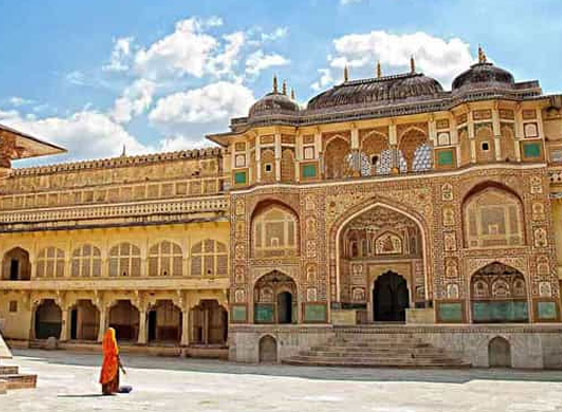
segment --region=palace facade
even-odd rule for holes
[[[191,355],[219,353],[226,346],[233,361],[285,360],[335,337],[340,327],[351,333],[414,333],[477,366],[488,366],[488,344],[496,337],[506,342],[514,367],[561,367],[560,281],[562,270],[562,95],[544,95],[538,81],[516,82],[512,74],[488,62],[481,50],[478,62],[454,80],[451,91],[444,91],[439,82],[416,71],[413,59],[410,73],[383,76],[379,68],[375,78],[350,80],[346,70],[343,82],[312,98],[303,109],[275,80],[273,90],[252,106],[247,117],[232,119],[229,132],[207,136],[218,148],[12,169],[9,160],[58,152],[62,149],[7,128],[1,128],[3,172],[0,200],[0,252],[3,258],[0,285],[0,317],[4,336],[13,344],[35,342],[55,335],[65,347],[99,341],[107,325],[116,327],[120,339],[139,349],[158,349]]]

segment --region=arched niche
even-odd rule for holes
[[[120,300],[113,306],[112,306],[109,312],[109,326],[115,329],[118,340],[125,341],[136,342],[138,339],[140,320],[139,310],[128,300]]]
[[[488,347],[488,353],[489,367],[494,368],[511,368],[512,365],[511,360],[511,346],[508,340],[500,336],[497,336],[490,340]]]
[[[35,311],[35,324],[34,326],[36,339],[47,339],[51,337],[58,339],[60,339],[62,328],[62,309],[57,305],[53,299],[44,299],[37,307]]]
[[[296,213],[288,207],[278,202],[262,202],[255,210],[252,216],[252,230],[251,235],[252,257],[259,258],[293,257],[299,255],[299,221]]]
[[[259,363],[276,363],[278,360],[277,350],[278,352],[277,344],[277,340],[270,335],[264,335],[259,341]]]
[[[296,283],[292,278],[278,271],[274,271],[259,278],[254,285],[254,322],[265,324],[292,324],[298,322],[298,292]]]
[[[2,265],[2,280],[21,281],[31,280],[31,265],[29,257],[29,252],[20,247],[14,247],[4,254]]]

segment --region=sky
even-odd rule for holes
[[[547,94],[562,91],[562,50],[559,42],[562,37],[562,1],[556,0],[217,0],[28,0],[24,1],[0,0],[0,123],[65,147],[67,154],[16,162],[15,167],[119,156],[126,147],[127,155],[180,150],[213,145],[203,137],[208,133],[227,132],[230,118],[246,115],[252,103],[271,90],[272,77],[275,73],[293,89],[300,104],[305,106],[308,99],[342,81],[344,66],[348,65],[351,79],[373,77],[378,60],[385,75],[408,72],[410,55],[415,57],[417,71],[438,79],[448,91],[453,78],[475,62],[479,43],[493,63],[512,72],[517,80],[538,79]]]

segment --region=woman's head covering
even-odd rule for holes
[[[109,327],[106,331],[103,339],[102,348],[104,353],[109,353],[113,352],[113,354],[118,354],[119,350],[117,344],[115,329],[111,327]]]

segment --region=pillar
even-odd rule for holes
[[[68,307],[64,307],[60,309],[62,313],[61,326],[61,330],[60,341],[63,342],[69,340],[69,329],[70,325],[69,318],[69,309]]]
[[[146,317],[147,312],[146,308],[141,308],[139,311],[139,326],[138,339],[137,343],[140,344],[146,344],[147,342],[147,326],[146,328],[147,320],[147,315]]]
[[[100,315],[99,320],[100,318],[99,324],[98,337],[97,341],[101,343],[103,341],[104,333],[105,335],[107,321],[108,307],[104,305],[102,305],[99,309]]]
[[[183,308],[182,311],[182,324],[181,345],[183,346],[187,346],[189,345],[190,327],[189,316],[190,312],[189,308]]]

